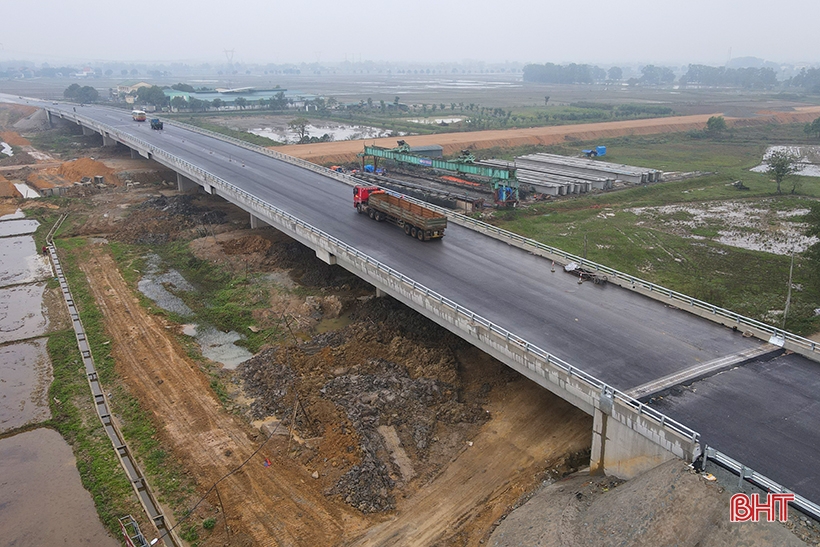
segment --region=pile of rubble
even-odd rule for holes
[[[340,496],[347,503],[367,514],[395,509],[395,487],[408,483],[413,476],[412,466],[425,464],[434,442],[465,424],[481,424],[487,417],[480,396],[464,403],[460,397],[462,389],[458,366],[452,352],[459,344],[446,332],[390,299],[372,299],[360,303],[353,314],[357,319],[341,331],[320,334],[305,342],[264,351],[242,364],[238,369],[246,394],[254,398],[250,406],[251,418],[262,419],[272,416],[302,439],[315,439],[330,429],[342,431],[351,456],[349,464],[338,468],[327,493]],[[320,438],[312,453],[310,443],[300,449],[308,453],[303,459],[310,462],[322,451]],[[385,427],[396,441],[388,442],[385,436]],[[410,462],[402,468],[398,460]]]

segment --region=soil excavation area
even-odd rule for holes
[[[214,519],[214,527],[199,527],[201,546],[467,546],[493,544],[492,531],[513,515],[524,515],[517,529],[506,529],[505,538],[534,528],[546,510],[566,516],[567,496],[549,493],[552,482],[588,465],[592,422],[587,415],[390,298],[375,298],[373,289],[339,267],[322,264],[312,251],[271,228],[250,230],[247,214],[214,196],[180,194],[170,188],[162,168],[146,160],[117,159],[115,151],[90,150],[87,155],[101,158],[119,180],[141,180],[140,186],[106,185],[70,199],[42,203],[71,212],[63,237],[83,237],[85,243],[71,252],[57,241],[61,253],[74,252],[102,316],[120,383],[149,415],[162,446],[195,486],[177,516],[196,506],[187,524]],[[110,241],[157,258],[168,245],[183,252],[179,275],[212,269],[233,273],[229,286],[253,288],[231,304],[235,310],[251,309],[253,324],[242,329],[271,333],[254,356],[230,371],[201,356],[180,324],[139,295],[132,264],[115,260]],[[650,519],[675,477],[654,474],[607,505],[606,498],[623,487],[611,481],[598,506],[618,509],[620,531],[644,526],[649,537],[664,537],[671,521]],[[721,502],[706,516],[688,506],[667,509],[675,519],[688,519],[695,532],[719,526]],[[160,283],[171,295],[204,300],[206,292],[179,278],[167,264],[158,267],[170,276]],[[696,508],[716,492],[697,476],[685,492]],[[611,535],[586,531],[584,545],[614,545]],[[532,512],[514,510],[526,504],[541,486]],[[680,545],[697,545],[697,535],[680,536]],[[22,202],[8,200],[9,211]],[[570,503],[573,512],[587,507]]]

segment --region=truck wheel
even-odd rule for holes
[[[411,227],[410,232],[411,237],[416,237],[417,235],[417,231],[416,227]]]
[[[357,211],[359,214],[363,213],[363,205],[360,203],[358,203],[356,209],[357,207]]]
[[[384,221],[386,217],[383,213],[379,212],[376,212],[375,219],[379,222],[380,222]]]
[[[404,227],[404,231],[406,235],[410,235],[411,231],[411,227],[409,224],[405,224]]]
[[[417,233],[417,238],[421,241],[425,241],[425,235],[424,230],[419,229]]]
[[[369,217],[372,219],[376,218],[375,217],[375,211],[371,209],[368,212]]]

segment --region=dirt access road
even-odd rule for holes
[[[492,418],[437,477],[406,494],[389,520],[379,523],[385,516],[364,516],[336,498],[324,496],[307,469],[292,460],[264,447],[242,470],[218,484],[234,545],[344,545],[356,540],[356,545],[431,545],[443,540],[448,545],[472,545],[487,537],[493,526],[523,495],[545,479],[545,472],[565,464],[565,456],[589,448],[590,421],[578,418],[578,410],[522,378],[496,390],[488,408]],[[166,322],[142,309],[104,246],[94,245],[89,250],[91,258],[82,265],[95,299],[104,315],[119,373],[160,427],[162,440],[186,466],[202,491],[252,455],[264,437],[256,436],[246,424],[225,411],[214,396],[207,379],[169,334]],[[207,544],[222,544],[226,539],[217,528]],[[267,456],[274,464],[269,468],[261,464]]]
[[[142,308],[121,276],[113,259],[101,246],[90,247],[91,259],[82,265],[95,299],[104,316],[118,371],[144,408],[150,409],[160,429],[163,444],[170,447],[194,477],[202,492],[250,457],[259,445],[249,435],[249,428],[224,410],[214,395],[207,378],[168,334],[165,323]],[[235,545],[334,545],[339,543],[345,532],[359,529],[364,522],[352,509],[331,502],[311,484],[312,479],[305,470],[278,460],[263,448],[240,472],[230,476],[218,485]],[[266,457],[275,462],[270,468],[261,465]]]
[[[511,147],[525,145],[549,145],[564,142],[568,138],[584,141],[628,135],[641,135],[704,129],[708,118],[721,113],[710,114],[583,124],[516,129],[450,133],[405,137],[411,146],[442,145],[444,155],[453,155],[466,148],[481,149],[496,147]],[[341,141],[336,142],[274,147],[277,151],[320,164],[356,161],[356,155],[363,150],[363,141]],[[757,116],[749,118],[726,117],[729,126],[741,126],[771,123],[807,123],[820,116],[820,106],[797,107],[791,112],[759,111]],[[369,144],[390,148],[396,147],[396,138],[384,138],[365,141]]]

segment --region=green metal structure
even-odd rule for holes
[[[475,159],[468,151],[464,151],[459,159],[455,161],[442,160],[411,154],[409,145],[401,139],[396,148],[390,149],[374,146],[365,145],[364,152],[360,155],[364,163],[364,157],[384,158],[399,162],[485,177],[489,179],[494,192],[496,205],[515,206],[519,200],[518,183],[514,170],[478,165],[474,164]]]

